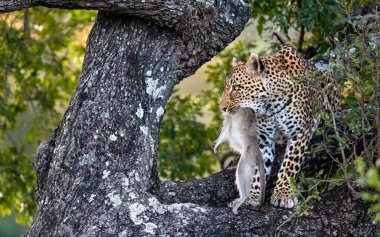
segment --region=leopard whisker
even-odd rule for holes
[[[229,108],[228,109],[227,111],[230,113],[234,113],[237,112],[240,107],[237,105],[235,105]]]

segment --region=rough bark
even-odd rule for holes
[[[203,179],[180,183],[158,180],[156,168],[157,147],[159,140],[159,128],[171,90],[181,79],[192,73],[203,63],[222,49],[239,34],[248,19],[250,9],[240,0],[217,1],[196,0],[168,1],[101,1],[5,0],[0,3],[0,12],[7,12],[37,5],[65,8],[101,9],[97,21],[90,34],[82,72],[70,104],[61,122],[50,138],[41,145],[35,157],[35,166],[38,178],[36,193],[38,204],[37,214],[26,236],[184,236],[301,236],[340,235],[373,236],[380,228],[372,223],[374,217],[367,213],[368,205],[353,199],[344,187],[327,192],[322,201],[312,203],[309,217],[296,217],[291,210],[279,209],[267,205],[258,209],[247,207],[241,208],[239,215],[234,216],[226,204],[236,197],[234,182],[234,170],[230,169]],[[312,163],[319,168],[318,162],[306,162],[306,171]]]
[[[177,32],[182,40],[192,46],[185,52],[191,55],[204,54],[208,54],[207,58],[216,54],[229,42],[240,33],[245,23],[250,12],[248,6],[239,0],[227,1],[229,0],[167,0],[163,1],[155,0],[93,0],[89,1],[81,0],[2,0],[0,3],[0,13],[9,12],[35,6],[43,6],[55,8],[76,9],[93,9],[126,14],[151,21],[155,24],[166,28],[170,28]],[[183,55],[182,59],[186,60],[186,64],[191,64],[198,65],[199,63],[192,60],[192,58],[187,58]]]

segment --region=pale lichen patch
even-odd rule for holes
[[[176,203],[168,205],[164,204],[161,204],[155,197],[151,197],[148,199],[149,203],[149,207],[151,207],[154,211],[155,212],[159,214],[163,214],[166,212],[178,213],[179,212],[184,208],[188,208],[195,212],[205,212],[206,210],[194,204],[186,203]]]
[[[136,195],[134,192],[129,192],[128,194],[131,200],[136,199],[137,196]]]
[[[122,181],[123,181],[122,184],[123,188],[128,188],[129,186],[129,179],[127,178],[123,178]]]
[[[89,198],[89,202],[92,202],[96,196],[95,194],[91,194],[91,196]]]
[[[135,113],[138,118],[141,119],[142,119],[144,114],[144,110],[142,109],[141,104],[139,104],[139,108],[137,109],[136,113]]]
[[[139,173],[135,170],[133,170],[128,174],[129,178],[129,182],[130,180],[132,185],[133,185],[133,182],[139,182],[141,181]]]
[[[130,211],[129,216],[130,214],[130,219],[137,225],[139,225],[143,223],[143,219],[140,215],[147,209],[141,204],[137,203],[133,203],[129,205],[129,209]]]
[[[156,150],[156,147],[154,138],[150,135],[149,134],[150,146],[151,151],[153,154]],[[152,158],[151,161],[153,160]]]
[[[164,86],[158,87],[158,84],[159,80],[156,80],[151,77],[146,77],[146,93],[152,96],[154,99],[161,98],[163,97],[163,93],[166,89],[166,86]]]
[[[164,109],[161,107],[159,107],[156,112],[156,115],[157,119],[161,119],[160,118],[164,113]]]
[[[155,212],[159,214],[163,214],[165,213],[165,209],[164,209],[162,204],[154,197],[150,197],[148,200],[149,202],[149,206],[152,207]]]
[[[124,230],[118,234],[118,237],[125,237],[129,236],[127,230]]]
[[[158,88],[153,91],[153,98],[161,98],[163,97],[163,93],[166,89],[166,86],[162,86]]]
[[[118,194],[114,194],[115,191],[114,191],[110,193],[106,196],[109,197],[111,204],[112,202],[113,207],[115,207],[119,206],[122,202],[120,196]]]
[[[123,137],[125,136],[125,132],[123,130],[119,130],[119,134],[122,138]]]
[[[181,211],[183,208],[187,208],[190,209],[195,212],[206,212],[206,210],[205,209],[198,206],[194,204],[188,203],[175,203],[167,206],[168,211],[177,213]]]
[[[105,170],[104,169],[102,178],[105,179],[109,176],[110,172],[111,171]]]
[[[79,166],[83,166],[93,162],[94,160],[95,155],[95,151],[91,151],[87,154],[85,154],[80,158],[79,165]]]
[[[141,126],[139,127],[142,132],[146,137],[148,133],[148,128],[145,126]]]
[[[154,80],[153,78],[149,77],[147,77],[146,80],[146,85],[147,85],[146,89],[146,93],[150,95],[153,95],[153,93],[157,86],[158,82],[158,80]]]
[[[157,227],[158,226],[153,223],[149,222],[150,223],[145,223],[145,232],[149,233],[150,234],[155,234],[155,230]]]
[[[109,137],[109,140],[114,141],[118,140],[117,139],[117,136],[116,136],[113,134],[112,133]]]

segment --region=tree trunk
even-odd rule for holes
[[[131,236],[161,233],[187,232],[186,222],[192,227],[191,220],[196,218],[203,208],[188,204],[165,205],[160,203],[156,196],[150,193],[159,188],[160,182],[157,175],[156,162],[160,123],[173,87],[183,78],[191,74],[204,62],[221,50],[239,34],[249,16],[249,9],[241,1],[219,2],[189,2],[181,7],[167,2],[158,10],[159,1],[145,4],[137,3],[133,7],[145,19],[108,12],[100,12],[96,23],[89,36],[87,50],[82,73],[70,104],[61,122],[50,139],[42,144],[35,158],[35,166],[38,178],[38,183],[36,193],[38,204],[37,214],[26,236],[105,236],[112,235]],[[206,23],[210,28],[206,33],[203,28]],[[154,23],[146,18],[159,19]],[[179,211],[189,214],[177,215]],[[127,13],[134,9],[125,9]]]
[[[160,123],[173,87],[183,78],[191,74],[203,63],[220,51],[240,33],[249,17],[249,9],[241,0],[215,1],[208,0],[148,1],[108,1],[4,0],[0,5],[0,12],[7,12],[37,5],[64,8],[100,9],[98,19],[88,38],[86,56],[78,85],[63,119],[50,138],[42,143],[35,157],[35,167],[38,179],[36,194],[38,205],[36,216],[26,236],[233,236],[349,236],[372,236],[379,231],[379,226],[373,224],[373,216],[367,213],[368,205],[351,198],[349,192],[343,187],[328,192],[321,201],[312,202],[309,217],[299,217],[291,210],[276,208],[266,205],[260,208],[241,207],[239,215],[233,215],[227,204],[237,196],[234,180],[234,168],[203,179],[180,183],[160,181],[157,175],[156,162]],[[315,162],[307,162],[306,166],[315,171]]]

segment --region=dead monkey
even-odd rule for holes
[[[224,142],[228,142],[231,148],[232,148],[241,154],[241,156],[236,171],[236,183],[240,196],[228,205],[233,208],[233,213],[237,215],[237,210],[242,203],[249,197],[249,204],[256,206],[263,205],[265,194],[265,179],[264,164],[261,153],[259,149],[259,143],[257,137],[256,119],[255,115],[251,109],[240,109],[236,112],[231,114],[227,112],[223,114],[224,118],[222,130],[213,147],[214,154],[218,154],[217,147]],[[256,171],[258,174],[254,175]]]

